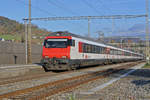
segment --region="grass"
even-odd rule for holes
[[[8,41],[6,40],[10,40],[20,42],[21,40],[21,35],[11,35],[9,34],[5,35],[1,35],[0,33],[0,38],[4,38],[4,40]],[[38,43],[42,44],[43,43],[43,39],[32,39],[32,43],[36,44],[40,44]]]
[[[143,67],[144,68],[150,68],[150,64],[146,63]]]
[[[0,35],[0,38],[4,38],[6,40],[21,40],[20,36],[10,35]]]
[[[75,97],[72,95],[70,95],[69,98],[69,100],[75,100]]]

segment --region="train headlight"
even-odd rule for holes
[[[49,56],[45,56],[45,58],[49,58]]]
[[[62,56],[62,58],[67,58],[67,56]]]

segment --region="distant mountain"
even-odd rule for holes
[[[104,36],[107,37],[137,37],[143,39],[141,40],[145,40],[145,33],[131,33],[121,34],[117,34],[117,33],[114,35]]]
[[[135,24],[131,27],[125,30],[124,29],[116,30],[112,35],[111,31],[110,33],[105,32],[108,34],[104,35],[107,37],[116,36],[126,36],[135,37],[139,37],[144,40],[145,38],[146,33],[145,32],[145,24],[143,24],[139,23],[141,24]]]
[[[130,29],[129,27],[128,31],[135,32],[144,32],[145,30],[145,24],[137,24],[133,25]]]
[[[0,16],[0,36],[5,35],[11,35],[20,36],[20,38],[22,34],[24,34],[25,29],[24,24],[18,22],[14,20],[12,20],[2,16]],[[32,36],[35,37],[39,38],[40,40],[40,38],[45,36],[50,33],[50,32],[45,29],[42,29],[37,26],[32,24]]]

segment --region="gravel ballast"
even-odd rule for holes
[[[113,68],[121,65],[125,65],[123,64],[118,64],[114,65],[111,65],[96,67],[88,69],[89,68],[81,70],[77,70],[71,73],[61,74],[57,74],[56,76],[52,76],[44,77],[38,79],[28,80],[19,82],[13,83],[2,85],[0,85],[0,95],[3,94],[10,92],[12,92],[18,90],[24,89],[36,86],[50,82],[51,82],[64,79],[73,77],[85,74],[90,73],[97,71],[106,69],[110,68],[114,67]]]
[[[69,98],[73,97],[74,95],[75,100],[150,100],[150,69],[144,69],[140,68],[142,69],[137,69],[136,71],[121,79],[106,87],[105,88],[98,91],[93,94],[82,94],[82,91],[88,91],[95,87],[103,84],[113,79],[114,78],[119,76],[129,71],[129,70],[125,70],[118,73],[116,73],[104,79],[100,79],[92,82],[90,82],[87,84],[79,86],[77,89],[72,90],[72,91],[61,94],[56,95],[51,97],[50,100],[70,100]],[[133,69],[129,69],[131,70]]]

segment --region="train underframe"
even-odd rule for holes
[[[72,59],[74,60],[69,59],[65,59],[61,58],[63,59],[57,58],[48,58],[46,59],[42,59],[41,62],[42,65],[46,71],[51,70],[71,70],[75,69],[79,67],[88,66],[95,65],[106,64],[117,63],[128,62],[140,60],[141,59]]]

